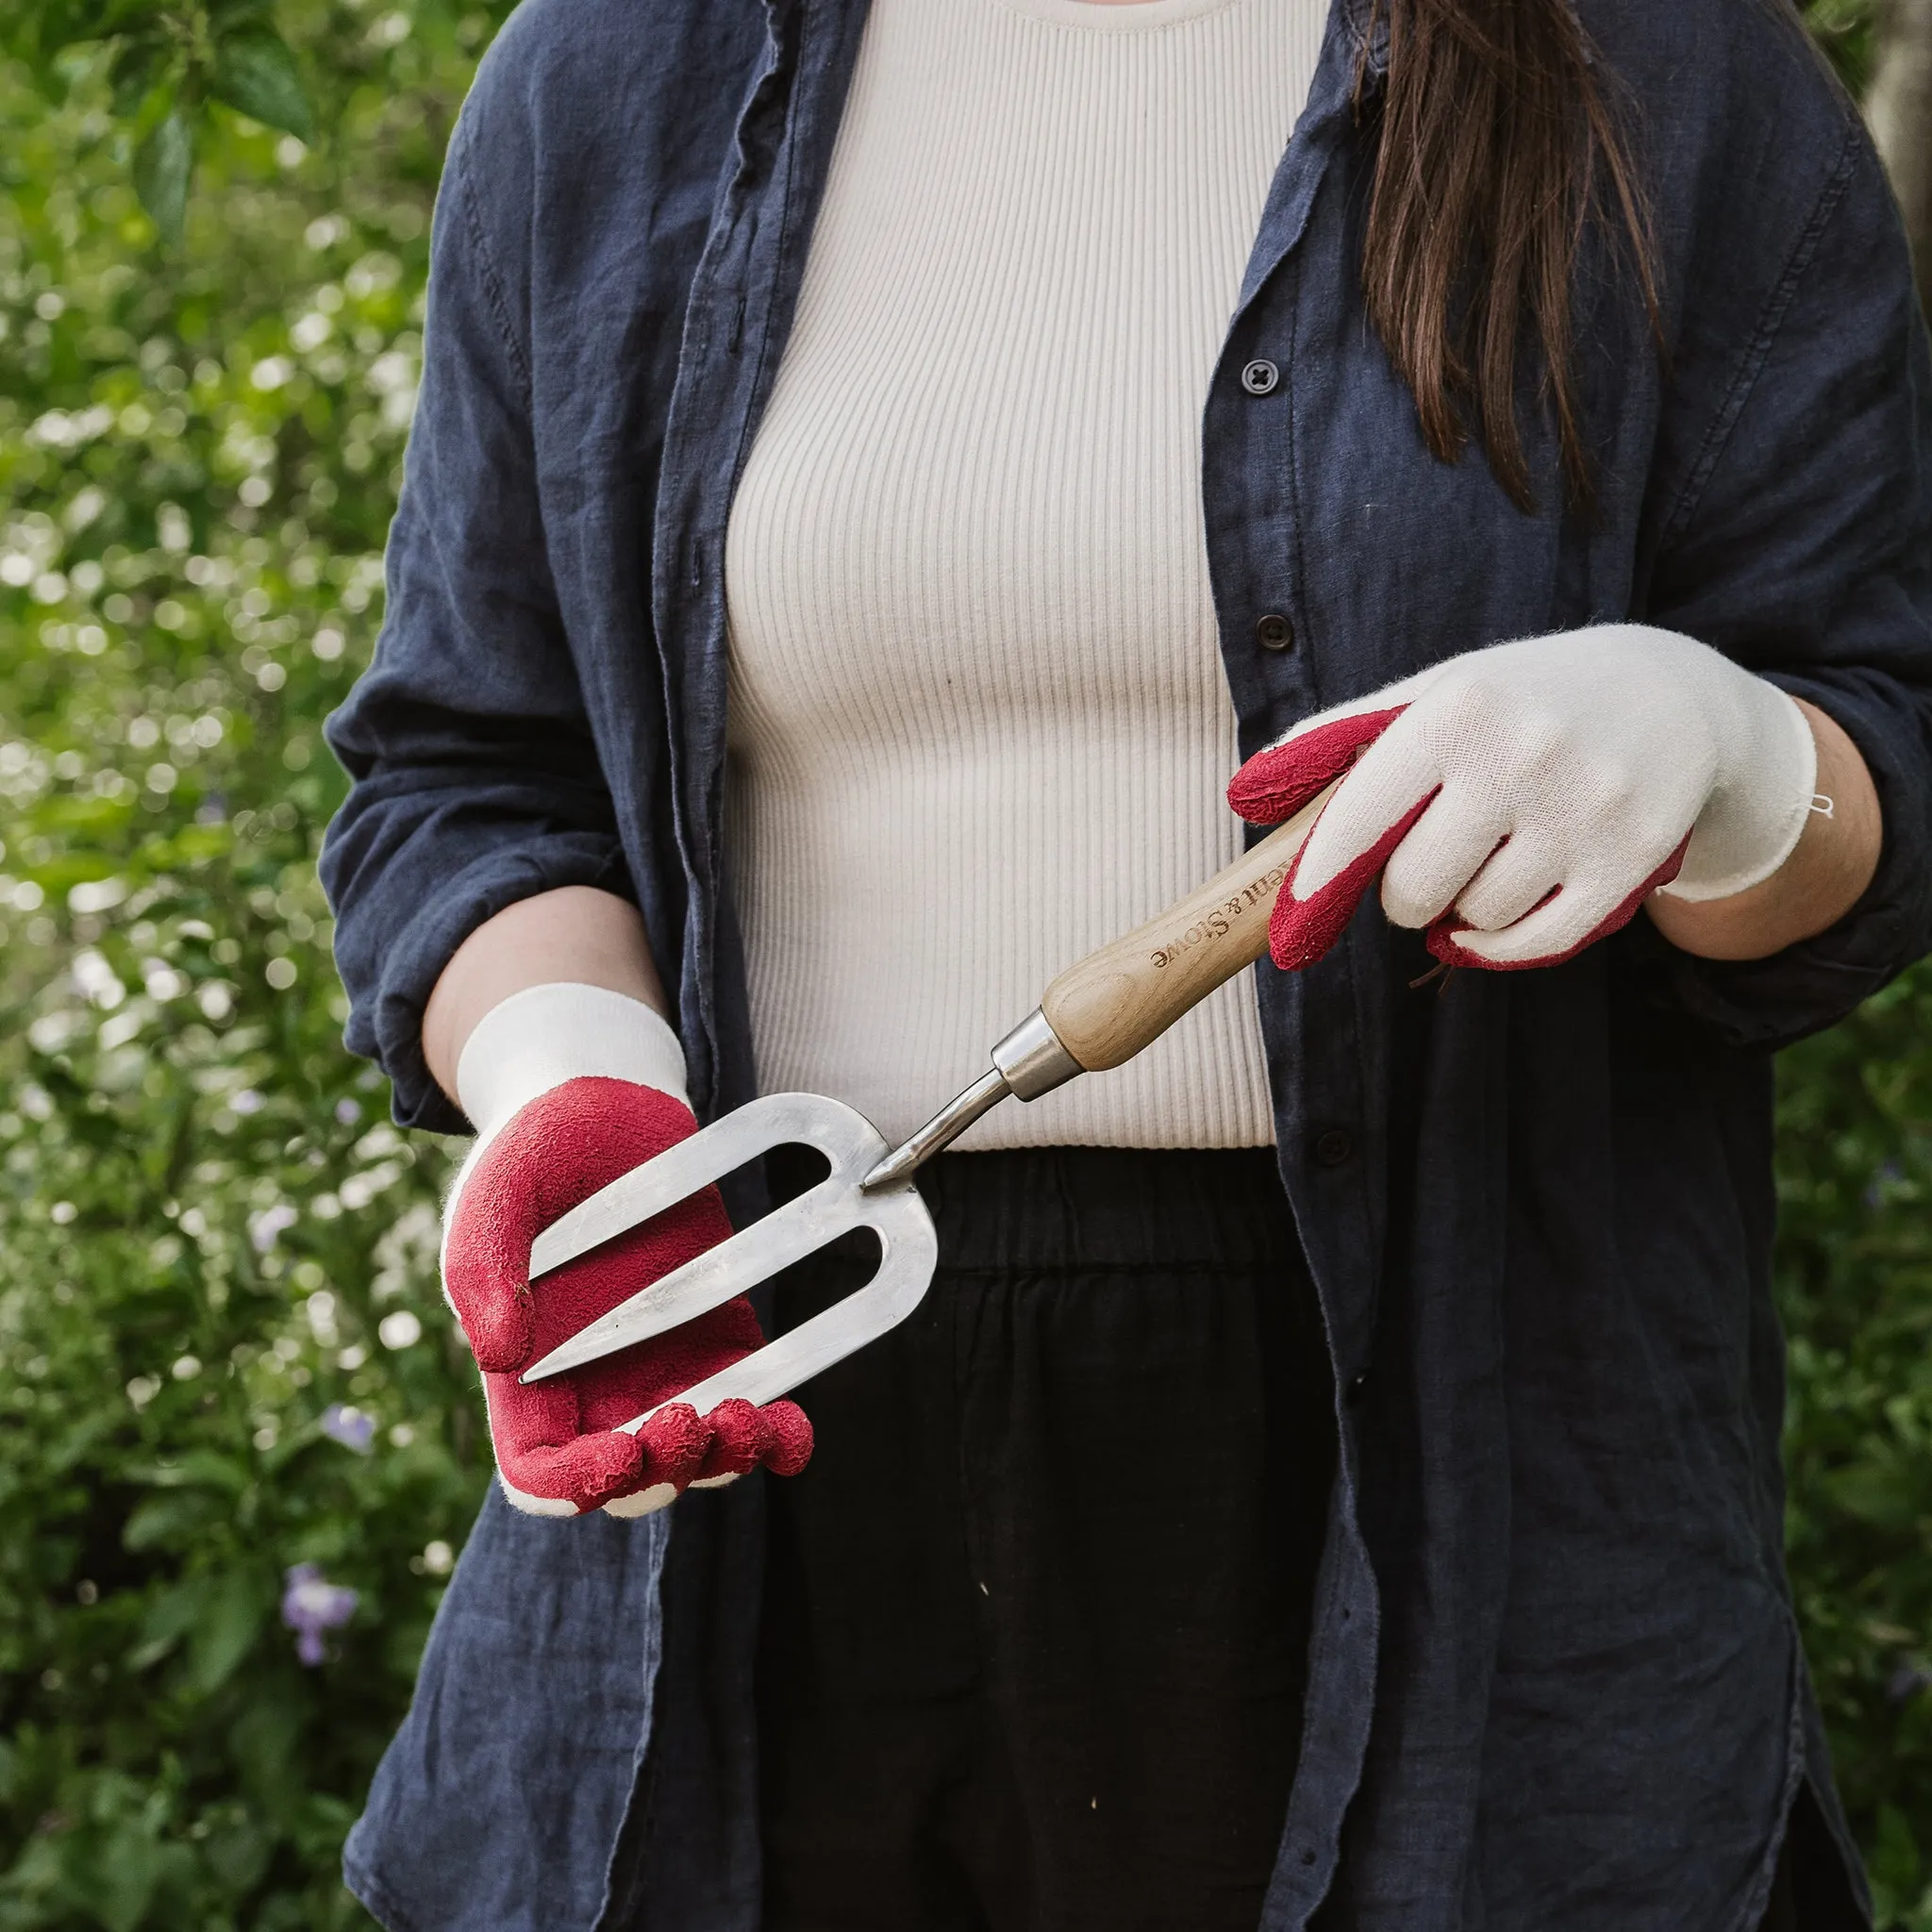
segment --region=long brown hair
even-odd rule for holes
[[[1570,0],[1373,0],[1370,30],[1387,33],[1388,73],[1378,101],[1370,92],[1366,52],[1357,72],[1357,103],[1380,122],[1362,269],[1368,316],[1415,398],[1426,443],[1441,459],[1458,459],[1474,428],[1505,491],[1524,510],[1534,508],[1517,406],[1519,357],[1529,341],[1541,363],[1541,395],[1553,415],[1572,501],[1588,505],[1592,488],[1576,384],[1572,302],[1580,248],[1593,221],[1630,271],[1656,331],[1658,308],[1646,197],[1624,135],[1624,114]]]

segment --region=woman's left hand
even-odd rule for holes
[[[1556,964],[1625,924],[1647,896],[1658,891],[1691,903],[1730,899],[1777,874],[1804,833],[1818,781],[1818,747],[1806,714],[1790,695],[1689,637],[1640,625],[1609,625],[1476,650],[1308,720],[1242,766],[1228,790],[1233,808],[1254,823],[1277,823],[1345,772],[1280,891],[1270,928],[1274,959],[1287,970],[1306,966],[1328,951],[1375,877],[1391,922],[1427,929],[1430,951],[1450,964],[1508,969]]]

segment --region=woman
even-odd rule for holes
[[[1774,0],[531,0],[491,50],[456,136],[440,208],[424,382],[376,662],[331,729],[356,784],[325,854],[357,1047],[382,1059],[406,1123],[480,1133],[449,1216],[444,1277],[484,1373],[500,1470],[346,1861],[352,1886],[391,1927],[882,1927],[1817,1928],[1865,1923],[1780,1566],[1780,1341],[1769,1301],[1771,1048],[1839,1018],[1932,941],[1927,363],[1900,229],[1857,117]],[[942,1267],[916,1318],[784,1403],[610,1427],[758,1342],[743,1304],[541,1391],[515,1383],[535,1350],[725,1231],[709,1196],[529,1291],[527,1241],[570,1202],[763,1086],[837,1092],[894,1133],[959,1087],[1054,971],[1212,872],[1242,837],[1219,793],[1238,764],[1234,803],[1260,822],[1346,773],[1275,910],[1274,957],[1124,1070],[990,1119],[924,1176]],[[780,1284],[766,1322],[791,1324],[863,1273],[832,1254]]]

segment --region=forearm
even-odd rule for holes
[[[574,885],[515,902],[475,929],[457,951],[438,979],[424,1013],[423,1045],[431,1073],[444,1092],[457,1098],[456,1071],[464,1045],[482,1016],[509,996],[533,986],[564,980],[599,987],[635,998],[668,1019],[669,1006],[636,908],[626,900],[594,888]]]
[[[1861,896],[1877,869],[1884,829],[1875,789],[1860,754],[1840,726],[1820,708],[1799,700],[1818,746],[1817,792],[1832,801],[1830,811],[1813,810],[1791,854],[1773,875],[1731,897],[1697,902],[1657,892],[1647,901],[1648,915],[1664,937],[1687,953],[1714,959],[1745,960],[1768,957],[1837,923]]]

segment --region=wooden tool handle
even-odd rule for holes
[[[1137,929],[1102,947],[1055,977],[1041,1000],[1041,1011],[1064,1047],[1087,1072],[1108,1070],[1131,1058],[1214,990],[1256,960],[1266,947],[1269,918],[1279,888],[1333,789],[1332,785],[1226,869]]]

